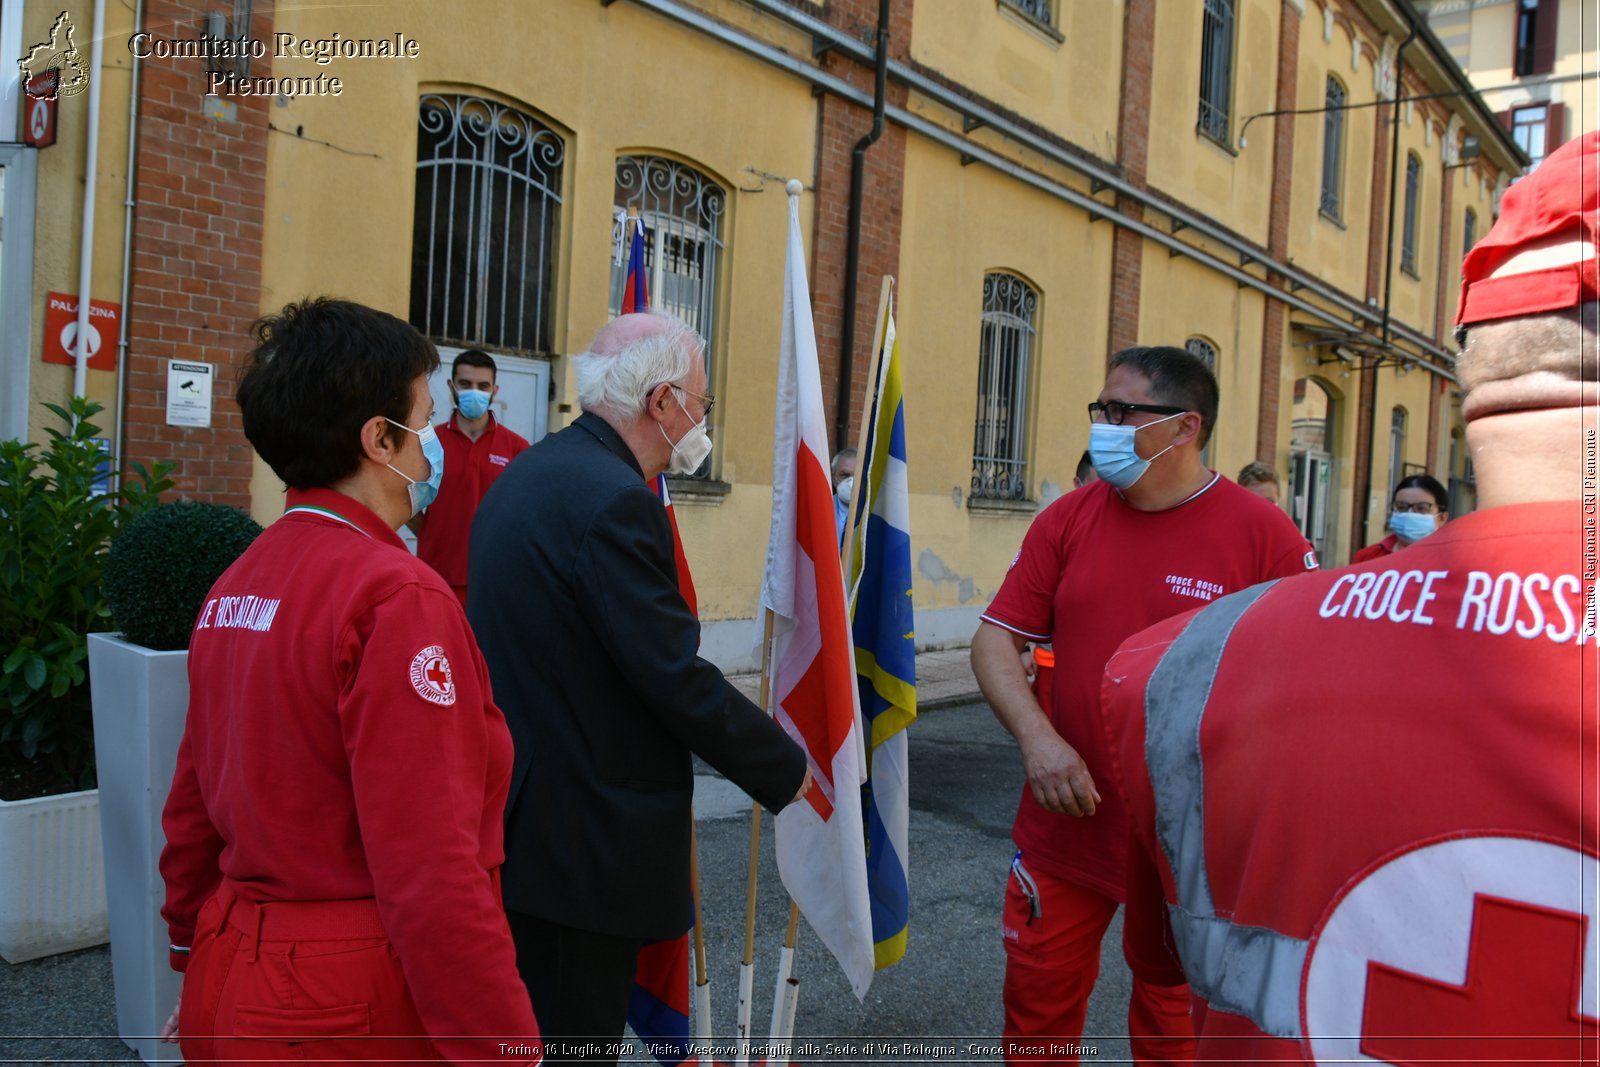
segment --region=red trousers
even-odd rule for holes
[[[226,883],[200,913],[183,989],[179,1026],[181,1051],[189,1064],[242,1061],[441,1062],[417,1014],[397,959],[371,900],[255,904],[241,898]]]
[[[1007,961],[1003,989],[1006,1063],[1078,1063],[1080,1046],[1095,1044],[1083,1039],[1088,999],[1099,974],[1100,946],[1119,903],[1091,889],[1025,868],[1020,855],[1008,880],[1003,917],[1003,932]],[[1135,1061],[1142,1064],[1191,1062],[1195,1052],[1195,1033],[1190,1012],[1190,991],[1186,985],[1173,987],[1151,985],[1134,978],[1127,1028]]]

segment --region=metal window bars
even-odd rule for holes
[[[1409,153],[1407,159],[1401,263],[1402,270],[1413,275],[1417,275],[1417,232],[1418,228],[1421,160],[1415,153]]]
[[[1200,337],[1191,337],[1185,343],[1185,349],[1200,359],[1215,376],[1217,365],[1217,350],[1211,343]]]
[[[1027,17],[1046,26],[1054,28],[1054,16],[1053,12],[1054,0],[1002,0],[1010,7],[1018,11]]]
[[[1320,203],[1320,212],[1337,221],[1341,216],[1341,201],[1344,110],[1346,95],[1344,85],[1330,73],[1327,78],[1326,86],[1324,124],[1324,151]]]
[[[1232,68],[1234,29],[1234,0],[1205,0],[1202,33],[1202,48],[1198,127],[1203,134],[1225,144],[1230,142]]]
[[[410,318],[420,331],[439,342],[492,347],[506,352],[551,353],[551,305],[554,288],[555,238],[565,146],[561,136],[532,117],[495,101],[473,96],[429,93],[420,98]]]
[[[1026,500],[1028,493],[1025,449],[1030,356],[1034,338],[1038,293],[1018,277],[993,272],[985,277],[980,349],[974,455],[970,496],[982,500]]]
[[[645,256],[651,307],[672,313],[693,327],[706,341],[706,369],[709,381],[715,381],[715,301],[722,250],[721,225],[728,198],[723,187],[693,168],[670,159],[651,156],[621,156],[616,162],[615,205],[621,209],[636,207],[645,232]],[[614,316],[620,313],[627,272],[626,258],[622,264],[612,264],[609,311]]]

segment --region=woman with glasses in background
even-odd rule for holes
[[[1359,551],[1352,560],[1353,564],[1381,558],[1415,543],[1440,528],[1449,519],[1447,490],[1439,481],[1427,474],[1414,474],[1401,479],[1394,490],[1387,528],[1392,532],[1382,540]]]

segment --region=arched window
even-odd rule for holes
[[[1025,500],[1028,490],[1025,452],[1026,415],[1029,397],[1030,359],[1036,333],[1038,294],[1024,279],[1008,273],[996,272],[984,276],[983,299],[971,498],[981,500]]]
[[[1218,369],[1218,350],[1212,343],[1203,337],[1195,336],[1186,340],[1185,349],[1200,359],[1216,377]],[[1213,437],[1206,442],[1201,455],[1202,460],[1208,467],[1214,463],[1214,432]]]
[[[1209,341],[1202,337],[1194,336],[1185,341],[1185,349],[1202,360],[1214,376],[1217,372],[1217,361],[1218,355],[1216,347]]]
[[[1204,0],[1204,7],[1201,40],[1202,47],[1198,126],[1200,132],[1227,145],[1231,138],[1231,92],[1235,27],[1235,0]]]
[[[565,146],[560,135],[531,116],[497,102],[476,96],[430,93],[420,98],[410,320],[426,336],[444,343],[487,347],[502,351],[543,354],[551,353],[551,305],[555,284],[555,244]]]
[[[1323,162],[1320,203],[1320,213],[1338,222],[1342,216],[1342,194],[1346,89],[1336,76],[1329,74],[1326,78],[1323,150]]]
[[[1465,213],[1462,254],[1463,256],[1470,251],[1476,240],[1477,216],[1475,210],[1468,208]]]
[[[1414,151],[1407,155],[1406,169],[1401,268],[1414,277],[1418,277],[1417,252],[1420,204],[1421,159]]]
[[[616,159],[614,203],[617,209],[637,208],[645,232],[645,252],[650,306],[679,316],[706,339],[706,368],[709,381],[715,382],[715,359],[719,349],[715,334],[718,275],[724,243],[722,228],[728,194],[720,184],[687,164],[658,156],[628,155]],[[610,289],[610,314],[620,314],[628,266],[613,264]]]

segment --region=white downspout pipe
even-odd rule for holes
[[[105,0],[95,0],[93,14],[89,93],[89,109],[85,167],[85,188],[82,216],[76,345],[73,390],[74,397],[86,396],[91,289],[101,96],[100,89],[103,67],[105,28]]]

